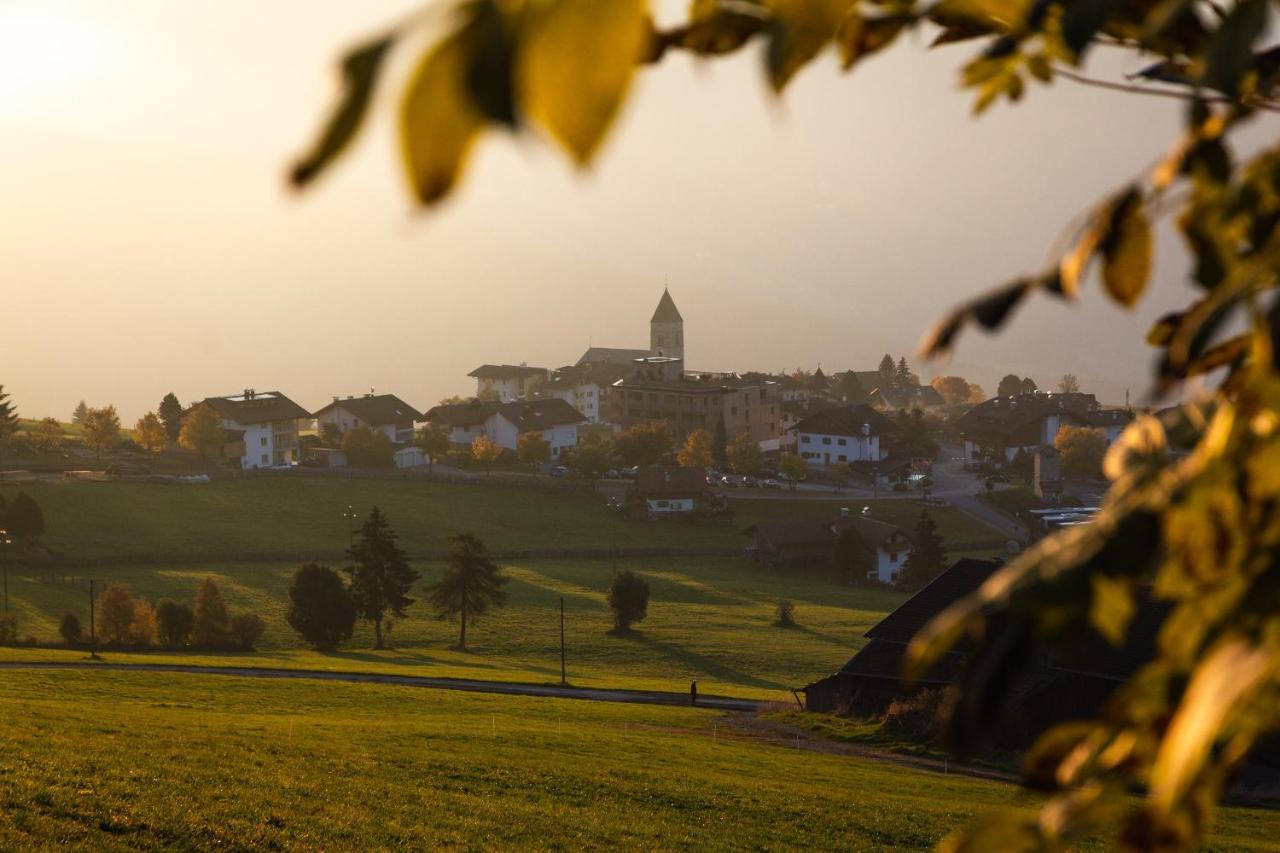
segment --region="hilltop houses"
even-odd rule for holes
[[[413,440],[415,423],[424,419],[422,414],[395,395],[370,393],[359,397],[350,396],[345,399],[335,396],[331,403],[312,414],[318,428],[328,423],[334,424],[343,432],[356,428],[365,427],[385,434],[395,444],[410,444]]]
[[[448,429],[451,443],[459,449],[467,449],[479,436],[485,436],[504,449],[515,452],[520,434],[538,432],[550,445],[552,459],[558,459],[566,449],[577,445],[577,426],[587,420],[580,412],[561,399],[502,402],[477,400],[437,406],[426,412],[425,419],[428,423],[438,424]]]
[[[208,397],[200,402],[211,407],[219,416],[220,425],[227,435],[222,456],[242,469],[270,468],[295,464],[299,461],[299,422],[310,417],[307,411],[278,391],[257,392],[253,389],[245,389],[242,394],[219,397]]]
[[[990,457],[1002,464],[1012,461],[1020,451],[1032,454],[1041,446],[1052,446],[1061,426],[1079,426],[1099,429],[1110,443],[1114,441],[1133,418],[1132,412],[1120,409],[1103,409],[1092,394],[1078,393],[1047,393],[1037,392],[992,398],[969,409],[954,421],[954,428],[964,441],[964,458],[970,462],[979,462]]]
[[[864,461],[878,462],[889,457],[888,448],[882,446],[882,438],[895,428],[888,418],[867,404],[858,404],[850,406],[835,406],[821,410],[798,421],[789,429],[795,436],[794,444],[795,452],[815,467],[846,466],[851,462]]]

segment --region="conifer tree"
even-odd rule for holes
[[[384,624],[388,615],[403,618],[407,607],[414,602],[407,594],[420,575],[409,566],[406,552],[397,545],[398,537],[376,505],[361,528],[358,541],[347,553],[354,563],[345,569],[351,579],[351,593],[359,617],[373,623],[375,634],[375,649],[384,649]]]
[[[470,532],[450,537],[455,546],[441,580],[427,588],[428,599],[439,619],[460,619],[458,650],[466,650],[466,633],[468,622],[473,623],[493,607],[502,606],[507,594],[500,589],[508,580],[497,564],[493,562],[484,543]]]
[[[910,552],[896,580],[896,585],[901,589],[911,592],[917,591],[934,579],[946,568],[947,557],[943,540],[937,531],[937,525],[927,510],[921,512],[915,528],[911,537],[912,543]]]
[[[164,396],[158,408],[157,413],[162,423],[169,442],[172,443],[177,441],[181,432],[183,409],[180,402],[174,393],[170,392]]]

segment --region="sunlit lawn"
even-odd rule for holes
[[[860,589],[770,572],[737,558],[623,559],[618,566],[641,572],[651,583],[650,615],[628,635],[613,636],[605,595],[612,576],[612,560],[536,560],[506,566],[508,604],[468,630],[468,653],[449,650],[457,641],[457,624],[434,619],[423,603],[415,603],[390,632],[395,651],[371,653],[372,631],[362,623],[349,648],[333,656],[306,651],[286,622],[288,578],[296,565],[285,563],[99,569],[94,575],[103,582],[120,582],[154,601],[167,597],[191,602],[197,582],[208,574],[216,578],[233,611],[256,612],[268,623],[258,654],[222,656],[242,665],[362,669],[537,681],[559,680],[559,603],[565,599],[568,676],[572,683],[684,690],[694,678],[706,692],[791,699],[789,691],[837,669],[862,642],[861,635],[904,597],[892,591]],[[21,633],[53,640],[61,613],[71,609],[87,623],[88,590],[23,576],[10,579],[10,593]],[[779,598],[793,600],[799,628],[774,626]],[[33,655],[68,654],[18,649],[0,652],[0,659],[30,659]],[[441,571],[439,563],[420,563],[424,584]],[[130,657],[114,651],[108,658],[122,661]]]

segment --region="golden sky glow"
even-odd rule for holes
[[[704,369],[873,368],[883,352],[908,353],[943,306],[1041,264],[1047,247],[1072,214],[1143,166],[1174,137],[1180,105],[1060,85],[974,121],[954,75],[971,45],[932,52],[910,43],[844,77],[830,57],[800,75],[781,103],[765,93],[757,51],[709,66],[676,55],[645,73],[593,173],[577,174],[552,150],[498,135],[485,141],[456,199],[435,216],[415,215],[398,179],[386,95],[353,156],[305,197],[288,194],[281,181],[290,156],[306,143],[331,95],[333,58],[343,46],[413,4],[236,0],[197,7],[175,2],[6,0],[0,4],[0,274],[9,310],[0,319],[0,379],[24,416],[67,415],[78,400],[116,403],[130,422],[172,389],[185,401],[248,387],[280,389],[308,408],[376,385],[421,407],[469,387],[464,374],[482,361],[525,361],[552,367],[573,362],[587,345],[640,346],[665,281],[685,314],[690,366]],[[1036,302],[1000,338],[965,337],[952,369],[989,387],[1004,372],[1029,373],[1044,385],[1066,370],[1109,401],[1143,388],[1150,358],[1138,342],[1150,319],[1183,300],[1180,249],[1163,229],[1154,294],[1137,314],[1125,314],[1092,295],[1075,309]],[[1125,71],[1099,56],[1092,73],[1114,77]]]

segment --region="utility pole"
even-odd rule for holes
[[[6,530],[0,529],[0,545],[4,545],[5,559],[3,563],[3,582],[4,604],[4,611],[7,615],[9,611],[8,576],[8,566],[13,542]]]
[[[564,598],[560,597],[560,652],[561,672],[562,676],[561,680],[561,684],[567,684],[565,660],[565,636],[564,613]]]
[[[89,582],[90,627],[91,637],[91,653],[90,657],[94,659],[98,657],[96,651],[96,629],[95,606],[95,580],[90,577]]]
[[[352,505],[348,505],[344,514],[344,517],[348,520],[349,536],[349,549],[354,547],[354,519],[357,517]]]

